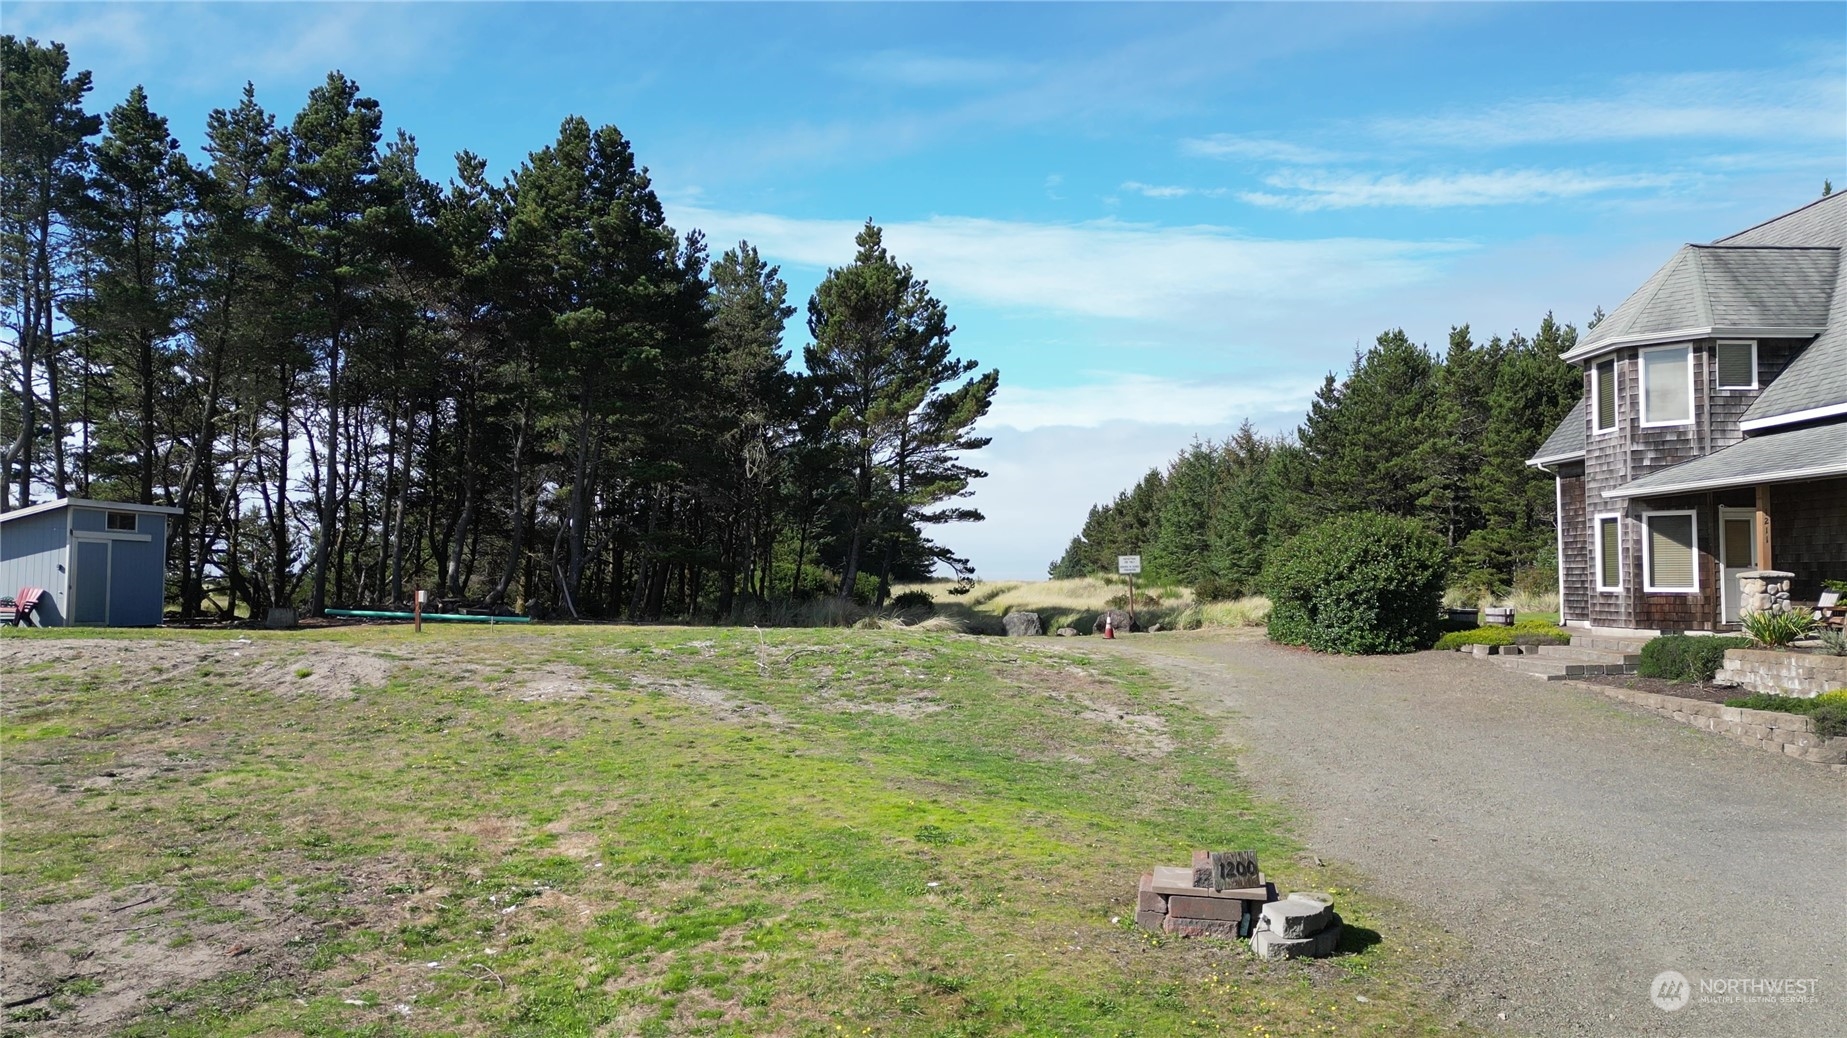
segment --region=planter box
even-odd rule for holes
[[[271,607],[266,611],[264,624],[267,629],[284,629],[296,627],[298,621],[298,609],[291,607]]]
[[[1847,688],[1847,657],[1802,654],[1775,650],[1733,649],[1726,652],[1725,661],[1715,680],[1755,692],[1810,698],[1831,690]]]
[[[1473,627],[1479,625],[1479,609],[1447,609],[1447,619],[1453,623],[1465,623]]]

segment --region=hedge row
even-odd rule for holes
[[[1704,684],[1710,681],[1722,666],[1727,649],[1750,648],[1755,644],[1750,638],[1735,636],[1694,636],[1675,634],[1654,638],[1643,646],[1637,671],[1639,676],[1682,682]]]
[[[1829,738],[1847,735],[1847,689],[1828,692],[1812,698],[1805,698],[1761,693],[1729,699],[1725,702],[1725,706],[1811,716],[1818,736]]]

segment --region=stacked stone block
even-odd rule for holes
[[[1746,571],[1739,575],[1740,609],[1744,612],[1786,612],[1791,610],[1790,592],[1795,573],[1785,571],[1765,570]]]
[[[1304,957],[1325,957],[1334,954],[1338,947],[1343,928],[1340,918],[1333,910],[1331,897],[1325,894],[1302,892],[1263,906],[1255,931],[1251,936],[1251,949],[1260,959],[1277,960]]]
[[[1245,855],[1242,860],[1229,863],[1232,871],[1222,871],[1214,865],[1212,852],[1195,851],[1192,867],[1158,867],[1140,877],[1136,921],[1144,929],[1189,937],[1212,936],[1236,939],[1253,934],[1262,908],[1277,898],[1275,888],[1256,871],[1254,856]],[[1245,885],[1225,886],[1227,880]],[[1249,871],[1236,871],[1247,862]],[[1220,854],[1221,864],[1231,855]]]

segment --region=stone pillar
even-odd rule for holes
[[[1770,570],[1753,570],[1739,574],[1741,612],[1786,612],[1791,610],[1790,591],[1794,575],[1790,572]]]

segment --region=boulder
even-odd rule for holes
[[[1119,633],[1130,633],[1143,630],[1126,611],[1111,609],[1105,611],[1099,615],[1093,625],[1093,633],[1103,633],[1105,626],[1106,620],[1112,622],[1115,630]]]
[[[1148,629],[1148,633],[1159,633],[1167,629],[1160,623],[1154,623]]]
[[[1333,916],[1331,897],[1318,894],[1293,894],[1283,899],[1263,905],[1261,928],[1284,940],[1312,937],[1328,926]]]
[[[1074,628],[1066,626],[1059,629],[1055,632],[1057,637],[1074,637],[1079,635],[1079,632]]]
[[[1016,611],[1006,614],[1001,620],[1007,636],[1012,637],[1041,636],[1044,632],[1040,616],[1037,612],[1023,611]]]

